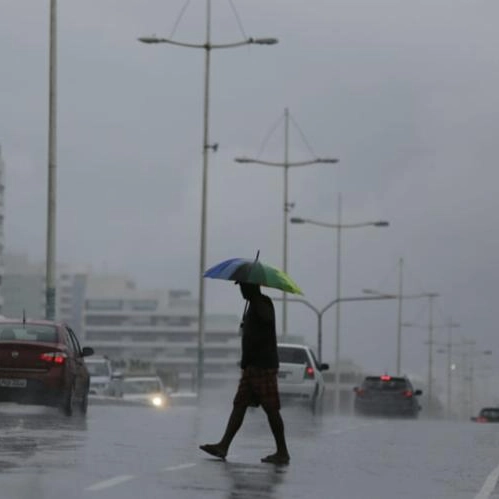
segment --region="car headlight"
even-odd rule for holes
[[[152,404],[156,407],[161,407],[165,405],[165,401],[162,397],[156,396],[152,398]]]

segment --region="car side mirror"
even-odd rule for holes
[[[415,391],[414,394],[416,396],[421,396],[423,392],[421,392],[423,391],[419,389]]]
[[[329,370],[330,367],[328,363],[323,363],[321,364],[320,365],[320,371],[324,371]]]
[[[477,421],[477,417],[470,417],[470,420],[476,422]]]
[[[356,393],[358,391],[359,387],[355,387],[351,390],[354,390],[352,391]]]
[[[85,357],[90,356],[94,354],[94,352],[93,348],[89,347],[83,347],[82,352],[82,357]]]

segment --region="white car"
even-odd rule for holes
[[[130,376],[124,378],[121,383],[121,391],[123,400],[135,402],[159,408],[164,408],[170,405],[168,396],[164,386],[161,380],[158,376]]]
[[[85,361],[90,377],[90,381],[89,394],[94,395],[107,395],[110,386],[112,375],[112,369],[111,362],[105,357],[94,356],[90,358],[86,358]]]
[[[296,344],[279,343],[278,347],[279,367],[278,376],[279,394],[284,403],[289,400],[308,403],[313,411],[321,408],[325,389],[325,385],[321,370],[322,371],[329,369],[329,364],[319,364],[313,352],[308,346]]]

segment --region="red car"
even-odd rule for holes
[[[82,349],[74,332],[65,324],[48,321],[29,321],[2,319],[0,323],[0,402],[7,401],[28,404],[36,404],[59,407],[68,416],[72,415],[76,406],[83,415],[87,411],[89,383],[90,378],[83,358],[93,354],[93,349],[88,347]]]

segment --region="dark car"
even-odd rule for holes
[[[365,378],[361,386],[354,388],[355,395],[354,408],[356,414],[361,415],[371,415],[394,416],[409,417],[416,418],[421,408],[417,399],[423,392],[420,390],[415,390],[407,377],[394,377],[387,375],[380,376],[369,376]]]
[[[87,347],[82,349],[74,332],[65,324],[47,321],[18,321],[2,319],[0,323],[0,402],[14,402],[24,404],[35,404],[60,407],[66,415],[71,415],[76,406],[84,414],[87,409],[89,384],[90,377],[84,362],[85,357],[93,354],[93,349]]]
[[[483,423],[499,423],[499,408],[495,407],[488,407],[482,409],[477,417],[472,417],[471,420],[476,422]]]

